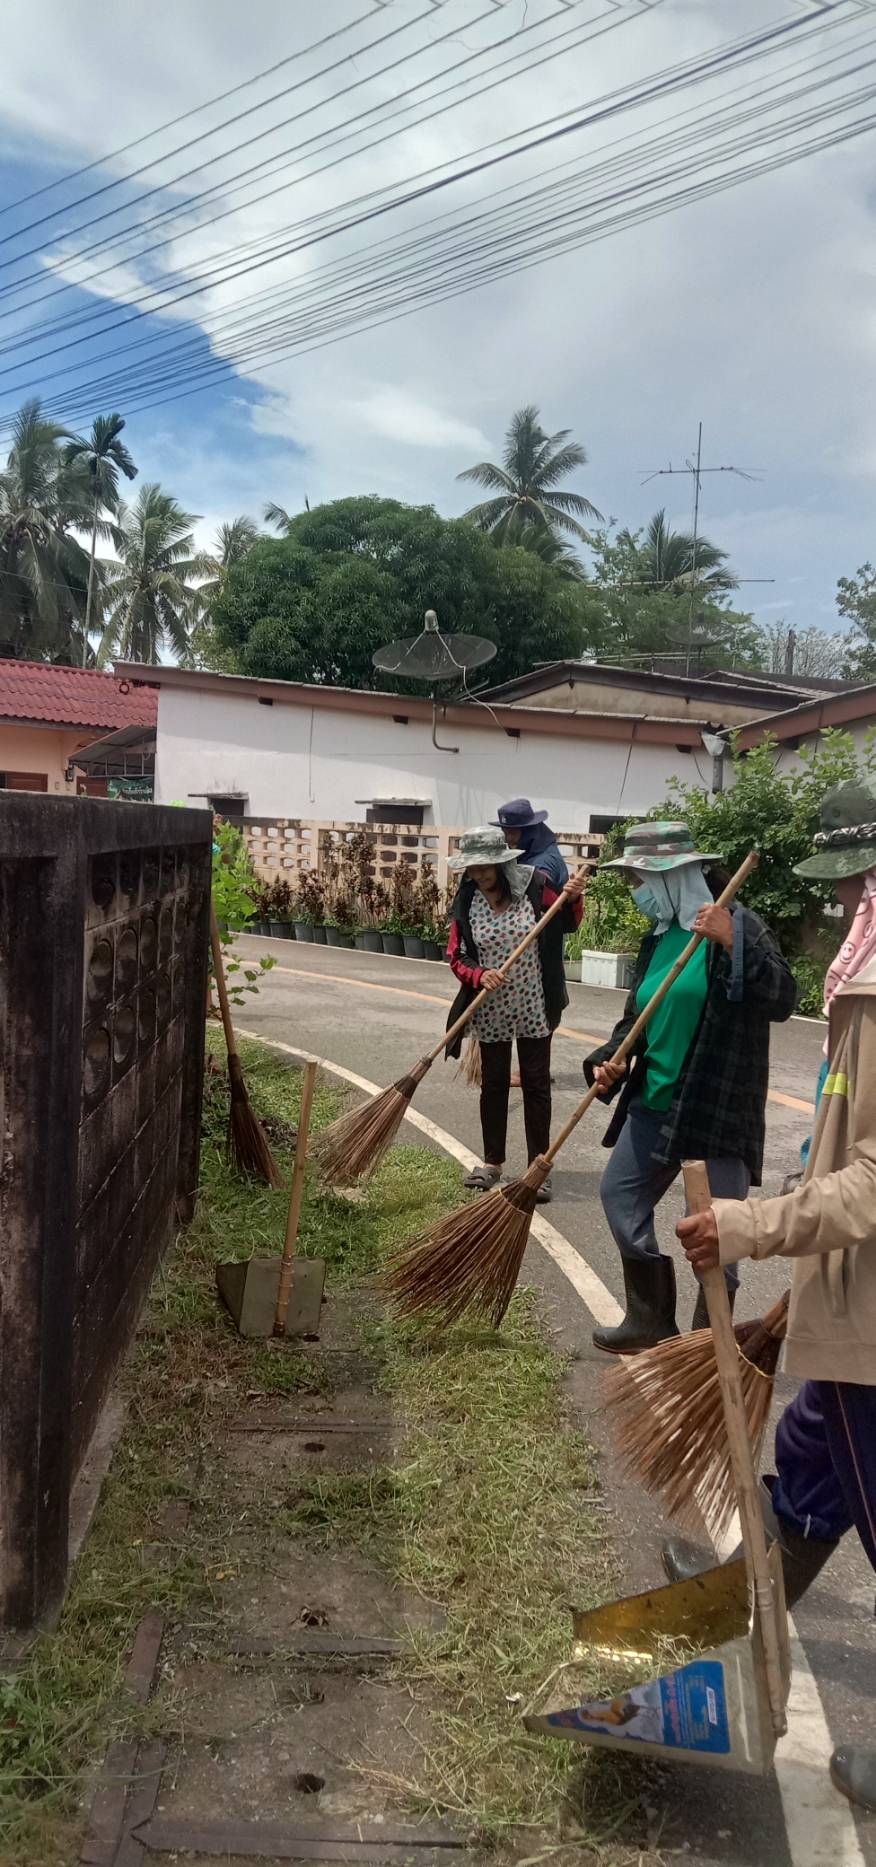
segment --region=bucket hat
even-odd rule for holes
[[[876,794],[863,784],[847,782],[834,788],[825,795],[821,807],[821,829],[814,837],[815,853],[795,866],[794,873],[808,879],[830,880],[859,875],[876,866]]]
[[[449,868],[455,872],[463,871],[471,866],[499,866],[515,863],[520,859],[521,851],[509,847],[501,830],[495,826],[487,825],[465,832],[461,838],[458,848],[449,858]]]
[[[652,821],[630,827],[625,836],[622,856],[599,866],[606,868],[633,869],[643,872],[658,872],[670,870],[691,863],[710,863],[722,860],[717,854],[698,851],[687,824],[676,821]]]
[[[548,810],[535,811],[529,799],[525,798],[518,798],[500,806],[495,828],[522,830],[539,825],[547,820]]]

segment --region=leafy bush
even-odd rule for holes
[[[805,953],[797,956],[791,963],[798,990],[798,1011],[805,1016],[819,1017],[823,1011],[825,978],[829,957],[826,963],[813,954]]]
[[[876,736],[871,731],[860,759],[850,734],[828,729],[817,746],[799,750],[800,769],[784,772],[777,767],[775,742],[767,738],[743,756],[733,744],[733,783],[722,793],[711,797],[698,787],[675,779],[663,804],[653,815],[684,818],[701,849],[714,854],[733,871],[753,847],[760,851],[761,863],[746,885],[745,901],[766,921],[789,957],[811,948],[822,928],[824,904],[833,899],[830,885],[806,881],[794,874],[794,865],[812,853],[813,837],[819,828],[821,802],[828,789],[847,780],[870,780],[876,768]]]
[[[271,956],[261,956],[256,964],[246,964],[230,951],[234,934],[228,929],[242,926],[254,917],[254,899],[259,890],[259,882],[241,832],[226,820],[216,816],[213,827],[212,895],[223,951],[223,964],[230,1000],[237,1005],[245,1003],[245,994],[257,992],[259,976],[272,968],[275,962]],[[214,978],[211,954],[210,979]]]

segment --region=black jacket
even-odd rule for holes
[[[748,1165],[755,1186],[761,1183],[765,1133],[765,1107],[769,1077],[769,1024],[788,1020],[796,1006],[796,988],[793,975],[772,934],[758,916],[736,902],[731,909],[734,938],[732,954],[710,942],[708,953],[708,988],[700,1022],[691,1044],[672,1105],[665,1113],[657,1156],[667,1162],[686,1158],[739,1157]],[[640,947],[632,986],[624,1011],[609,1040],[586,1058],[583,1067],[587,1081],[592,1083],[595,1066],[609,1060],[637,1017],[636,994],[647,971],[657,939],[648,934]],[[647,1029],[634,1050],[627,1075],[603,1101],[621,1098],[604,1137],[604,1146],[613,1147],[625,1122],[630,1103],[643,1087]]]
[[[448,1029],[465,1011],[479,989],[483,969],[471,929],[470,910],[476,883],[464,877],[450,910],[450,934],[446,956],[461,986],[446,1021]],[[565,903],[565,907],[550,920],[537,941],[540,958],[547,1019],[551,1032],[556,1028],[568,1003],[564,967],[564,940],[566,932],[574,932],[581,919],[582,900]],[[537,919],[557,900],[557,893],[542,873],[535,872],[526,892]],[[455,1057],[461,1052],[462,1036],[461,1032],[446,1054]]]

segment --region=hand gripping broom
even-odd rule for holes
[[[432,1050],[416,1062],[411,1071],[388,1088],[326,1127],[318,1137],[313,1153],[320,1177],[325,1185],[346,1186],[375,1171],[395,1137],[418,1086],[436,1059],[448,1049],[490,994],[481,990]],[[504,980],[514,965],[543,932],[546,926],[561,910],[567,898],[562,891],[557,899],[543,914],[498,971]],[[587,874],[591,865],[587,862],[578,873],[582,877]]]
[[[251,1107],[236,1046],[215,909],[211,899],[210,912],[210,934],[213,964],[226,1044],[231,1097],[230,1106],[228,1149],[234,1164],[243,1174],[259,1177],[275,1188],[282,1186],[282,1176],[272,1154],[263,1130]]]
[[[513,1294],[526,1246],[538,1189],[548,1177],[556,1157],[598,1095],[595,1083],[573,1112],[546,1153],[534,1160],[523,1177],[479,1197],[475,1205],[468,1203],[432,1227],[392,1260],[384,1284],[399,1314],[426,1319],[437,1327],[455,1322],[470,1307],[498,1327]],[[705,937],[695,933],[615,1052],[612,1063],[621,1063],[631,1053],[648,1022]],[[752,851],[718,899],[718,906],[727,906],[757,864],[758,855]]]

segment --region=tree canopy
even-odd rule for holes
[[[296,515],[283,538],[261,540],[228,573],[211,611],[218,646],[233,653],[241,671],[252,675],[373,688],[391,684],[371,665],[375,648],[391,640],[419,633],[426,609],[435,609],[443,629],[484,635],[498,644],[498,655],[488,669],[491,683],[529,671],[535,663],[580,654],[584,645],[578,585],[559,568],[518,547],[499,550],[468,521],[443,519],[432,509],[371,496],[338,500]]]

